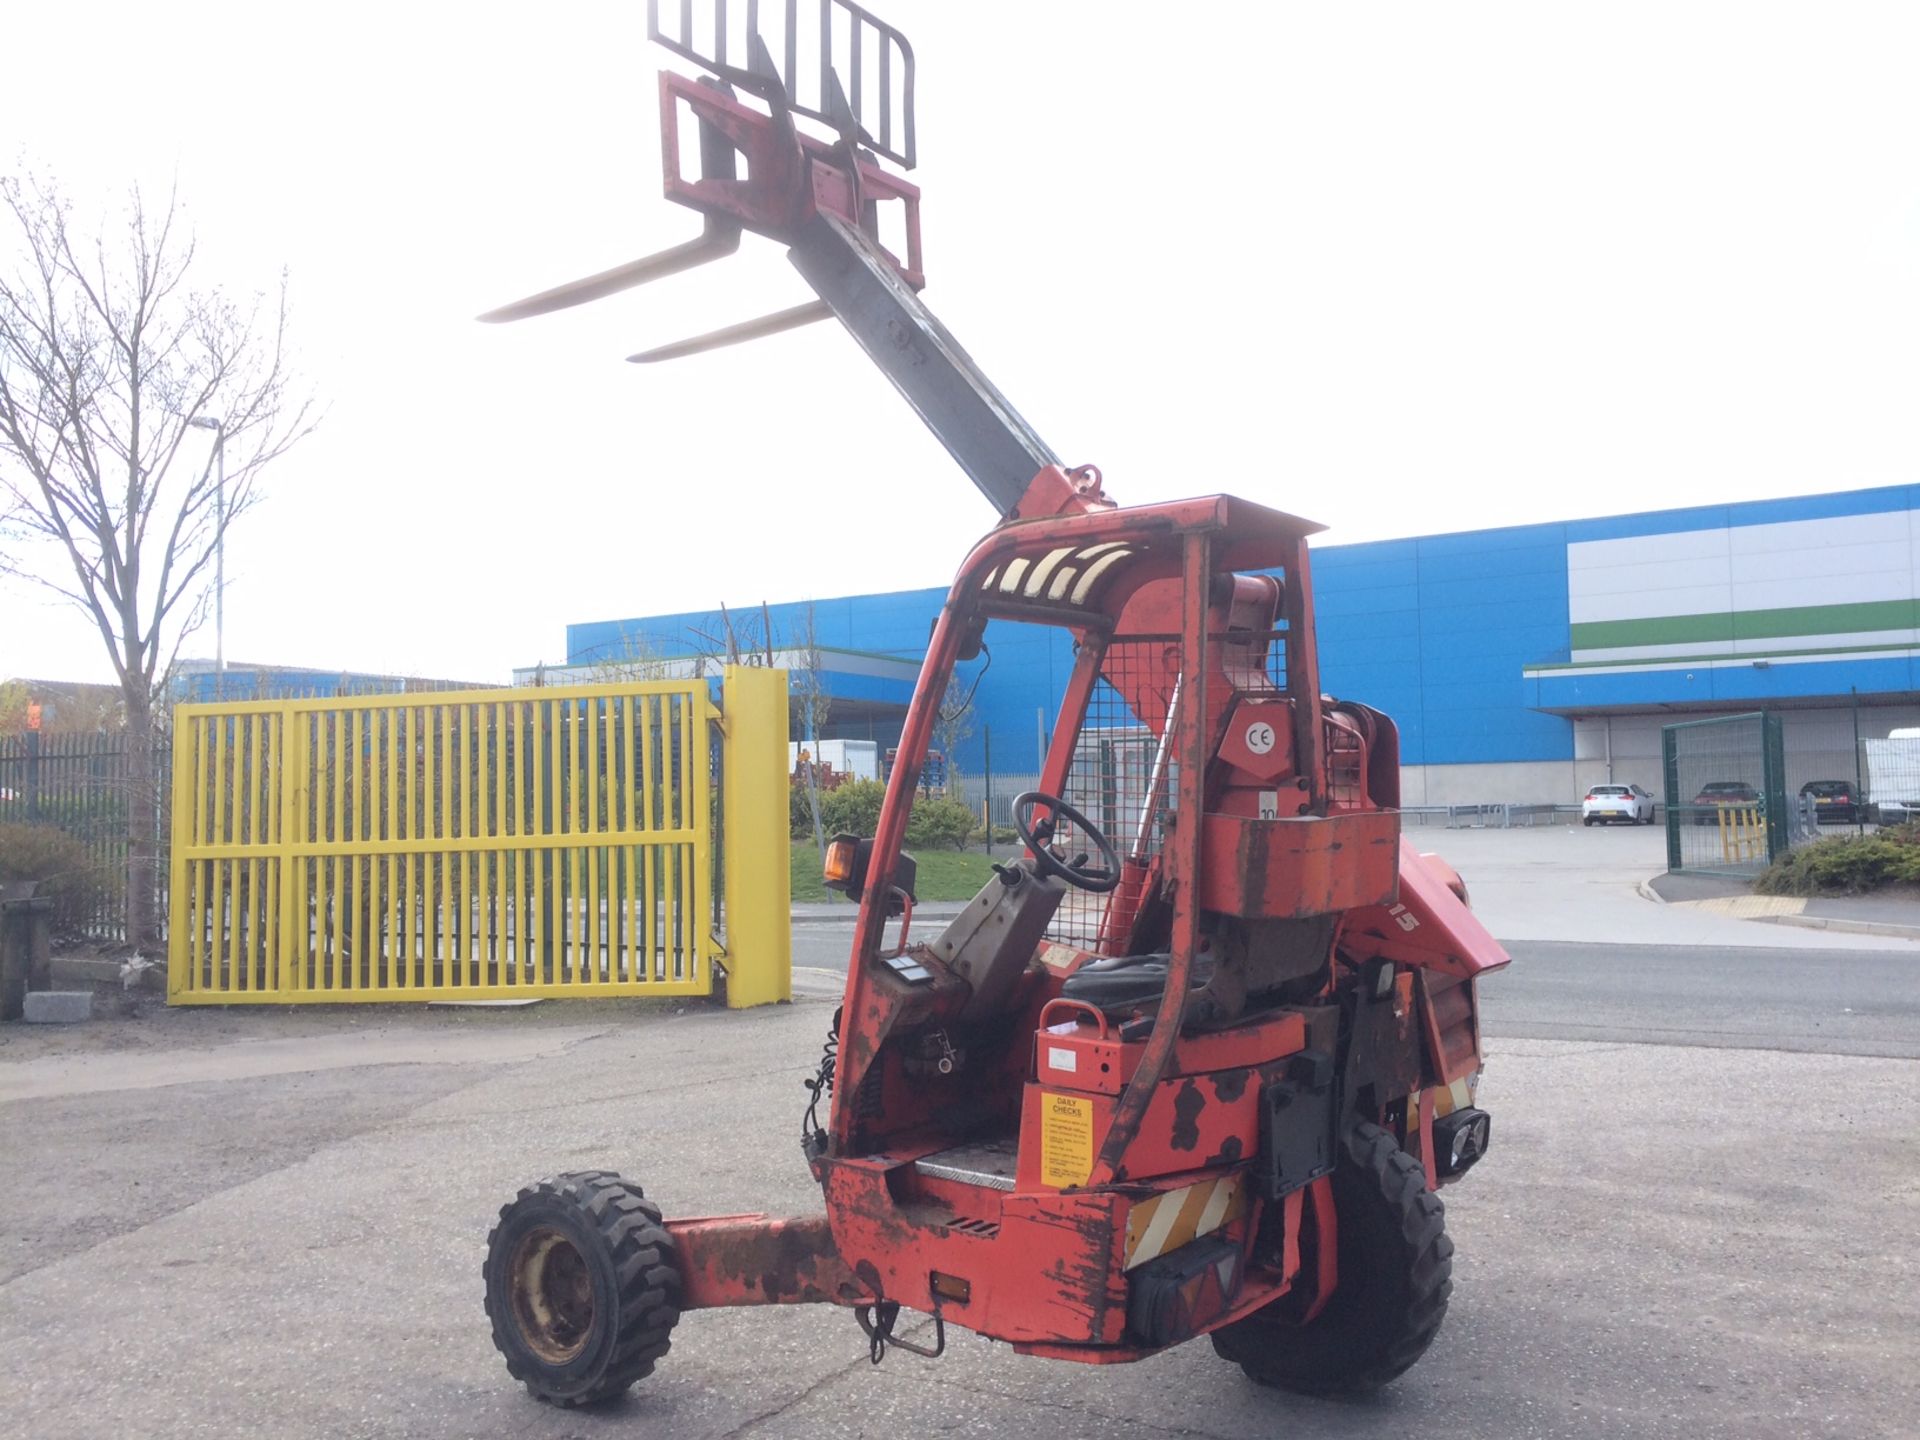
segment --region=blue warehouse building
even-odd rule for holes
[[[1570,802],[1594,782],[1634,782],[1659,793],[1659,726],[1676,719],[1770,708],[1784,715],[1789,784],[1854,775],[1855,740],[1920,722],[1920,539],[1913,510],[1920,486],[1893,487],[1363,543],[1316,545],[1312,551],[1324,689],[1386,711],[1401,727],[1406,804]],[[824,735],[894,741],[945,590],[940,587],[751,608],[587,622],[567,627],[568,675],[628,662],[672,670],[705,664],[730,622],[740,646],[815,675],[831,702]],[[1072,661],[1065,633],[1019,626],[988,632],[989,657],[966,668],[959,683],[977,687],[951,756],[962,774],[978,775],[989,757],[997,775],[1032,775]]]

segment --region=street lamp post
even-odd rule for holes
[[[216,539],[215,543],[216,577],[215,585],[216,671],[216,691],[223,690],[225,665],[224,660],[224,540],[225,518],[224,483],[224,421],[218,418],[197,416],[187,421],[192,427],[211,430],[215,433],[214,462],[216,469]]]

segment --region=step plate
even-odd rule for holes
[[[1015,1187],[1017,1140],[1010,1138],[970,1143],[921,1158],[915,1162],[915,1170],[928,1176],[974,1184],[988,1189],[1010,1192]]]

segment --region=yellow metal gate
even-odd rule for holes
[[[704,679],[610,685],[181,706],[176,710],[168,996],[173,1003],[262,1003],[707,994],[724,947],[714,935],[715,735],[720,717]],[[779,683],[777,724],[770,723],[772,673],[739,687],[756,708],[751,728],[763,749],[777,742],[784,774],[785,682]],[[777,905],[784,938],[787,888],[783,864],[777,893],[752,896],[748,912]],[[741,782],[766,789],[768,765],[756,754]],[[755,963],[786,965],[783,937]],[[750,814],[741,825],[765,838],[766,825]],[[772,936],[773,926],[748,923],[755,936]]]

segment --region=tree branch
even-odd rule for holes
[[[205,609],[207,574],[228,527],[257,501],[259,475],[313,429],[312,399],[298,391],[288,360],[288,282],[237,305],[220,291],[193,288],[194,237],[186,228],[176,189],[154,206],[135,188],[118,217],[84,241],[58,189],[36,176],[0,176],[0,225],[13,230],[18,261],[0,274],[0,527],[0,571],[40,585],[91,615],[129,697],[149,701]],[[217,506],[213,467],[186,439],[190,420],[205,415],[222,420],[228,505]],[[56,580],[26,556],[44,542],[68,577]]]

